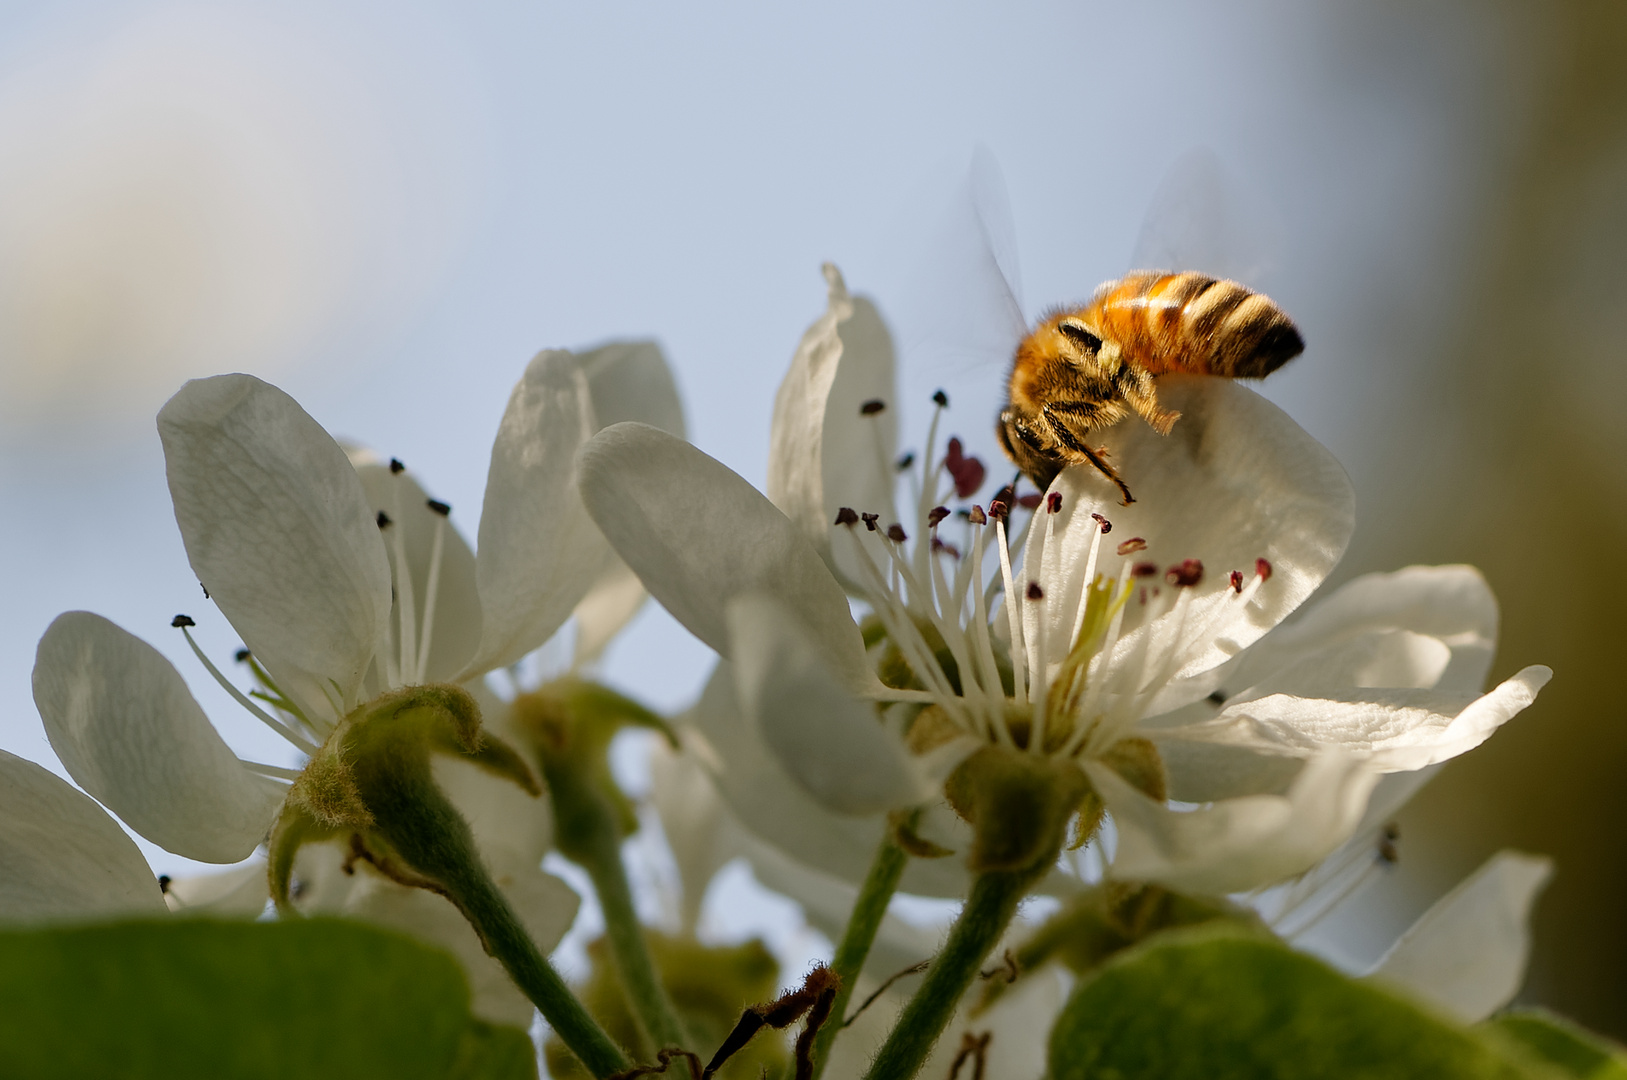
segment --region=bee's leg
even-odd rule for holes
[[[1081,439],[1077,438],[1064,422],[1060,419],[1061,415],[1084,415],[1092,407],[1087,403],[1065,402],[1050,402],[1043,407],[1042,414],[1055,437],[1069,450],[1082,456],[1107,478],[1117,485],[1123,495],[1121,504],[1127,506],[1135,502],[1130,490],[1113,468]]]

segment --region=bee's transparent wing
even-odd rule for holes
[[[1003,369],[1027,329],[1020,297],[1020,271],[1013,218],[1003,176],[992,154],[981,145],[975,152],[964,183],[958,186],[929,245],[916,296],[910,298],[904,348],[919,365],[947,373],[990,365]]]
[[[1210,148],[1200,147],[1185,152],[1171,167],[1152,196],[1130,263],[1130,269],[1196,271],[1258,287],[1262,279],[1279,263],[1284,231],[1271,212],[1250,194]]]

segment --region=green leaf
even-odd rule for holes
[[[1265,935],[1209,927],[1163,934],[1108,961],[1077,986],[1052,1031],[1049,1052],[1051,1080],[1126,1080],[1151,1076],[1165,1080],[1410,1080],[1525,1080],[1554,1074],[1519,1059],[1498,1040],[1463,1028],[1369,984],[1357,982]]]
[[[0,1058],[6,1076],[29,1080],[115,1076],[129,1080],[199,1076],[287,1080],[291,1077],[493,1080],[535,1078],[534,1052],[526,1032],[484,1024],[470,1017],[468,984],[452,956],[390,932],[342,920],[318,919],[273,923],[212,922],[192,919],[0,932]]]
[[[1586,1080],[1627,1080],[1627,1052],[1567,1020],[1541,1009],[1523,1009],[1503,1014],[1484,1025],[1514,1040],[1541,1059],[1563,1070],[1565,1076]]]

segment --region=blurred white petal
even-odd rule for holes
[[[560,627],[603,569],[609,549],[585,511],[575,483],[575,454],[596,427],[587,382],[577,358],[565,351],[544,351],[534,358],[512,393],[492,450],[477,547],[477,577],[484,620],[480,650],[462,674],[464,679],[512,663],[544,643]]]
[[[875,703],[855,698],[832,677],[798,625],[794,615],[775,599],[755,592],[734,597],[726,610],[739,698],[747,717],[755,721],[783,767],[823,806],[840,814],[864,815],[919,804],[931,798],[933,791],[898,733],[884,728]]]
[[[214,917],[255,919],[263,913],[270,898],[266,863],[263,857],[255,857],[241,866],[220,872],[172,879],[166,888],[165,898],[172,912]]]
[[[1191,811],[1177,811],[1147,797],[1102,764],[1086,763],[1086,771],[1111,813],[1118,835],[1110,873],[1123,880],[1161,884],[1177,890],[1214,895],[1239,892],[1275,883],[1307,870],[1350,838],[1379,776],[1355,758],[1329,753],[1310,760],[1284,796],[1256,795],[1220,801]]]
[[[264,838],[288,787],[249,771],[220,738],[170,662],[149,645],[101,617],[87,612],[69,612],[56,618],[39,643],[33,677],[33,693],[51,744],[73,779],[145,838],[179,855],[205,862],[236,863],[247,857]]]
[[[686,715],[686,746],[704,765],[733,816],[744,828],[803,864],[850,882],[862,881],[884,833],[885,821],[880,815],[858,818],[835,814],[807,794],[770,749],[757,725],[747,720],[739,706],[731,664],[719,662],[695,706]],[[963,858],[910,859],[900,889],[921,895],[963,897],[969,881]],[[921,829],[925,836],[951,849],[964,851],[970,832],[940,803]]]
[[[831,532],[837,510],[843,506],[881,514],[886,523],[894,520],[893,491],[898,422],[892,340],[873,303],[866,299],[850,297],[839,271],[829,263],[823,269],[829,289],[827,311],[805,332],[776,396],[771,427],[766,493],[804,535],[826,561],[850,583],[863,580],[850,552],[832,547]],[[859,406],[872,400],[884,403],[881,412],[863,416]]]
[[[736,474],[686,442],[644,425],[622,424],[607,428],[588,443],[581,455],[582,490],[591,514],[617,551],[674,618],[724,657],[732,651],[724,612],[732,597],[754,591],[770,594],[796,614],[834,674],[847,686],[861,692],[875,685],[845,594],[807,539],[772,503]]]
[[[165,908],[158,883],[134,842],[96,802],[39,765],[0,750],[0,922],[91,919],[158,914]]]
[[[1551,859],[1505,850],[1498,853],[1431,907],[1396,942],[1369,974],[1400,987],[1467,1023],[1481,1021],[1511,1001],[1523,983],[1531,946],[1529,919],[1533,905],[1553,873]]]

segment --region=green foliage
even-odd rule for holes
[[[466,980],[451,956],[393,933],[345,921],[316,919],[282,923],[213,922],[193,919],[0,932],[0,1072],[20,1080],[98,1077],[175,1080],[189,1076],[279,1080],[295,1077],[502,1080],[536,1077],[534,1056],[528,1034],[472,1019]]]
[[[1491,1021],[1486,1025],[1520,1044],[1534,1055],[1562,1070],[1565,1076],[1585,1080],[1627,1080],[1627,1052],[1568,1021],[1544,1010],[1528,1009],[1507,1013]]]
[[[645,933],[665,989],[682,1021],[698,1043],[692,1047],[705,1062],[731,1031],[747,1006],[774,999],[779,970],[777,961],[759,939],[732,946],[705,946],[691,939],[669,937],[653,930]],[[623,1047],[634,1047],[638,1035],[636,1023],[617,979],[606,940],[602,938],[587,946],[593,972],[580,994],[592,1013]],[[763,1070],[776,1077],[790,1058],[780,1037],[764,1034],[729,1061],[718,1074],[722,1080],[757,1080]],[[560,1042],[551,1036],[544,1048],[550,1074],[558,1080],[578,1080],[588,1075]],[[671,1076],[685,1075],[679,1066],[672,1067]]]
[[[1371,984],[1353,980],[1267,936],[1223,928],[1205,927],[1160,935],[1109,960],[1078,985],[1052,1031],[1049,1054],[1051,1080],[1126,1080],[1150,1076],[1166,1080],[1411,1080],[1529,1080],[1556,1074],[1525,1058],[1504,1039],[1458,1026]]]

